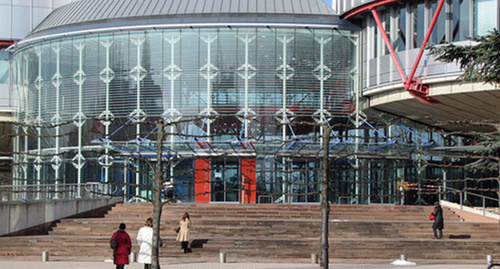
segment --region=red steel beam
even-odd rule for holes
[[[390,53],[392,59],[397,69],[401,79],[404,84],[406,85],[407,79],[405,74],[401,66],[394,50],[392,46],[389,38],[386,33],[379,16],[378,13],[374,7],[371,11],[373,15],[381,34],[388,49]]]
[[[427,33],[422,44],[420,48],[419,53],[413,66],[410,74],[407,81],[408,84],[412,82],[417,68],[422,56],[428,41],[429,40],[439,15],[443,5],[444,5],[445,0],[440,0],[440,1],[437,8],[430,25],[429,26]]]
[[[387,1],[382,1],[363,6],[363,9],[357,11],[359,12],[353,14],[358,14],[363,11],[370,10],[375,20],[385,44],[389,51],[392,59],[397,69],[406,91],[419,100],[425,103],[440,103],[428,95],[429,86],[422,83],[422,79],[413,79],[428,41],[429,40],[445,0],[440,0],[437,8],[427,32],[411,71],[410,76],[407,78],[396,55],[389,38],[386,33],[379,16],[376,8],[380,6],[382,2],[386,3],[391,0],[385,0]]]
[[[386,5],[392,3],[402,1],[400,0],[382,0],[378,1],[372,2],[365,4],[364,4],[350,10],[344,14],[342,15],[342,19],[348,19],[365,12],[368,12],[378,7]]]
[[[10,46],[14,44],[14,42],[12,41],[8,41],[0,40],[0,46]]]

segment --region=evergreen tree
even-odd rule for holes
[[[500,34],[495,28],[486,35],[478,37],[472,38],[473,44],[464,46],[451,44],[438,47],[434,46],[430,47],[431,53],[438,60],[447,63],[456,62],[464,72],[460,77],[460,80],[476,82],[482,81],[494,85],[500,84]],[[500,192],[498,186],[500,186],[500,124],[495,122],[485,122],[480,125],[488,125],[494,128],[494,132],[476,134],[475,140],[483,147],[475,152],[480,156],[477,160],[466,166],[467,168],[485,173],[492,173],[496,174],[498,183],[497,190],[498,197],[500,198]]]
[[[471,45],[456,45],[452,44],[437,47],[435,46],[430,47],[431,51],[431,54],[435,56],[437,60],[448,63],[455,62],[459,65],[464,72],[460,78],[465,81],[484,81],[485,83],[496,84],[500,84],[500,34],[495,28],[487,34],[488,35],[472,38],[473,44]]]

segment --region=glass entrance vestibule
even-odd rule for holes
[[[317,203],[321,202],[322,176],[321,163],[315,159],[293,158],[253,158],[221,157],[217,158],[203,158],[173,162],[165,175],[170,179],[166,186],[164,195],[176,202],[217,203]],[[329,198],[331,203],[388,204],[398,204],[401,200],[401,182],[412,182],[413,167],[404,161],[364,160],[359,160],[356,168],[354,162],[346,160],[334,163],[330,166],[329,185]],[[142,176],[135,173],[125,173],[129,183],[135,183],[139,175],[139,182],[145,185],[150,184],[144,173]],[[128,188],[127,193],[132,195],[136,192],[144,197],[146,191],[140,188]],[[147,172],[147,167],[143,165],[142,170]]]

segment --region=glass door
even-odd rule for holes
[[[292,202],[297,203],[316,203],[320,202],[320,196],[318,182],[319,176],[321,175],[320,172],[319,167],[317,162],[311,162],[293,161],[291,169],[291,182]]]
[[[211,202],[240,202],[240,189],[241,185],[240,183],[239,162],[232,162],[225,160],[213,160],[212,162],[211,179],[212,177],[211,186]]]

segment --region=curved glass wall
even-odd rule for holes
[[[312,126],[288,127],[278,124],[287,121],[299,121],[312,122],[320,117],[333,121],[345,121],[350,111],[354,78],[351,72],[355,68],[356,38],[351,32],[331,29],[257,28],[222,27],[195,29],[166,29],[93,34],[49,40],[28,45],[17,50],[14,57],[15,83],[19,111],[17,121],[27,125],[18,129],[15,159],[24,164],[16,173],[29,184],[30,179],[48,183],[81,183],[89,181],[142,181],[123,169],[124,161],[107,157],[107,148],[93,142],[99,140],[105,143],[123,141],[132,137],[143,140],[153,128],[139,122],[158,119],[186,121],[169,128],[172,134],[167,138],[173,150],[180,150],[187,138],[197,136],[216,144],[234,140],[249,139],[265,143],[314,134],[320,131]],[[193,175],[185,175],[183,180],[192,181]],[[194,166],[189,163],[182,163],[183,167]]]
[[[406,74],[410,73],[424,39],[438,6],[439,0],[421,0],[417,1],[404,1],[397,5],[389,6],[385,9],[380,9],[379,13],[383,26],[401,65]],[[429,40],[429,44],[464,43],[472,36],[483,36],[498,26],[498,2],[494,0],[451,0],[445,2],[435,24]],[[364,36],[362,43],[363,56],[362,63],[363,67],[362,88],[368,89],[402,82],[399,73],[394,65],[374,19],[372,15],[367,15],[365,19]],[[463,72],[454,64],[444,64],[429,57],[421,63],[416,73],[427,77],[454,76]]]

